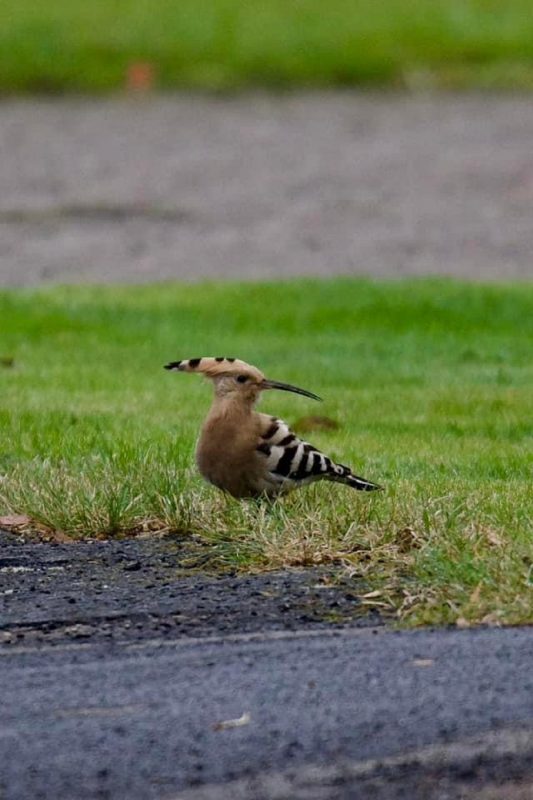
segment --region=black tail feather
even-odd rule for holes
[[[379,491],[383,490],[383,487],[356,475],[352,472],[350,468],[343,465],[335,464],[331,464],[330,478],[331,480],[343,483],[359,491]]]
[[[382,491],[383,487],[379,485],[369,481],[363,478],[351,474],[345,478],[345,483],[355,489],[362,491]]]

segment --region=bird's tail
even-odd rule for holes
[[[332,464],[332,468],[328,477],[333,481],[340,482],[357,490],[364,491],[376,491],[383,490],[383,487],[354,474],[349,467],[338,464]]]

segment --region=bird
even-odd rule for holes
[[[267,379],[259,369],[239,359],[224,357],[203,357],[174,361],[166,364],[164,369],[182,372],[198,373],[212,380],[214,387],[214,400],[202,427],[196,450],[196,463],[203,478],[214,486],[236,498],[262,498],[273,499],[291,490],[319,480],[335,481],[361,491],[373,491],[381,489],[379,485],[354,474],[349,467],[337,463],[309,443],[300,439],[284,421],[274,416],[258,412],[253,408],[264,390],[280,390],[290,392],[316,400],[322,400],[316,394],[289,384]]]

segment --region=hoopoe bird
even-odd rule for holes
[[[222,357],[206,357],[170,362],[164,369],[199,373],[212,380],[214,385],[214,401],[203,425],[196,449],[196,461],[200,472],[207,481],[236,498],[274,497],[287,491],[322,479],[342,483],[357,490],[370,491],[381,489],[378,485],[353,474],[350,468],[336,463],[310,444],[298,438],[281,419],[255,411],[254,407],[263,391],[273,389],[291,392],[317,400],[322,399],[312,393],[292,385],[267,379],[259,369],[238,359]]]

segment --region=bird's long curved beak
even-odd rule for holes
[[[318,401],[323,400],[318,396],[308,391],[292,385],[271,380],[265,379],[260,388],[267,389],[276,389],[290,392],[302,395]]]

